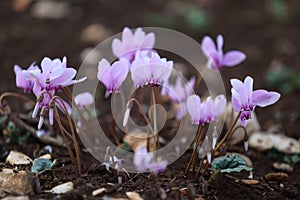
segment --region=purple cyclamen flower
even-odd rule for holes
[[[148,166],[149,170],[155,174],[157,175],[159,173],[165,171],[166,168],[168,163],[166,160],[160,160],[162,161],[157,161],[149,163]]]
[[[24,70],[19,66],[17,65],[14,66],[14,70],[16,77],[16,86],[24,89],[24,92],[28,93],[33,91],[32,90],[34,85],[34,81],[30,80],[27,80],[22,71]],[[37,68],[39,67],[34,64],[36,63],[32,63],[27,70],[28,71],[39,69]]]
[[[153,156],[152,153],[150,153],[148,152],[146,147],[141,147],[137,149],[134,154],[134,158],[133,162],[135,166],[138,171],[143,172],[147,170],[149,165],[151,161]]]
[[[201,98],[197,95],[192,95],[187,98],[187,109],[192,118],[192,123],[194,124],[198,124],[203,125],[206,123],[213,122],[211,121],[216,121],[219,115],[225,110],[226,104],[226,99],[224,95],[219,95],[215,98],[214,102],[209,96],[206,101],[206,102],[201,103]]]
[[[149,56],[138,51],[136,57],[131,66],[131,74],[132,80],[133,80],[136,87],[142,87],[145,85],[149,85],[153,87],[156,86],[160,86],[163,82],[167,81],[171,74],[173,67],[173,61],[168,61],[164,58],[160,58],[160,56],[155,52],[151,52]]]
[[[155,41],[155,37],[154,33],[150,33],[146,34],[145,33],[142,29],[143,28],[137,28],[134,33],[127,27],[126,26],[123,30],[122,35],[122,40],[115,38],[112,43],[112,48],[114,55],[118,57],[119,58],[124,57],[130,62],[134,60],[137,51],[140,50],[148,50],[153,48]]]
[[[245,60],[246,56],[245,54],[239,51],[235,50],[230,51],[224,54],[223,51],[223,45],[224,41],[222,35],[218,35],[217,38],[217,47],[215,44],[212,39],[208,35],[203,38],[201,46],[204,53],[207,57],[208,58],[207,67],[211,69],[218,70],[225,66],[230,67],[234,66],[240,63],[244,60]]]
[[[179,108],[176,114],[176,119],[178,119],[178,120],[182,118],[186,115],[186,103],[187,97],[191,95],[194,91],[193,89],[195,82],[195,77],[193,77],[185,84],[183,84],[181,76],[178,76],[176,80],[175,85],[170,85],[167,81],[163,86],[162,91],[162,95],[168,94],[168,95],[173,103],[178,103],[180,107]]]
[[[107,91],[105,96],[107,96],[111,93],[120,91],[119,90],[119,88],[123,82],[126,78],[129,70],[129,63],[126,59],[122,58],[119,59],[121,60],[114,62],[111,66],[110,64],[106,59],[102,59],[99,63],[98,68],[98,74],[97,76],[100,82],[101,81],[105,86]]]
[[[147,169],[154,173],[155,174],[157,174],[164,171],[166,169],[167,165],[167,162],[168,161],[157,158],[156,160],[153,160],[153,153],[149,152],[148,152],[146,147],[139,147],[135,152],[133,161],[135,166],[137,170],[141,172],[145,172]]]
[[[53,90],[56,91],[61,89],[61,87],[65,87],[70,85],[84,81],[86,77],[82,78],[79,80],[73,80],[73,79],[76,75],[77,71],[75,69],[71,68],[67,68],[67,63],[66,65],[67,60],[65,56],[61,62],[61,60],[57,58],[52,60],[50,58],[46,57],[41,61],[41,66],[42,70],[38,69],[31,70],[29,71],[23,70],[23,73],[27,80],[35,81],[35,83],[33,89],[33,91],[37,97],[39,92],[44,90],[51,91]]]
[[[75,102],[78,107],[81,108],[84,106],[88,106],[94,103],[94,97],[91,93],[87,92],[82,92],[84,93],[81,93],[75,96],[74,99]]]
[[[231,91],[232,93],[232,106],[235,111],[238,112],[242,111],[241,116],[240,114],[240,119],[243,125],[246,125],[247,120],[252,118],[251,117],[251,111],[253,111],[254,110],[256,106],[265,107],[269,105],[273,104],[278,101],[281,95],[279,93],[275,92],[270,92],[261,89],[253,91],[253,78],[249,76],[247,76],[243,82],[237,79],[231,79],[231,83],[232,87]]]

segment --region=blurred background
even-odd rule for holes
[[[79,67],[83,59],[92,48],[111,35],[121,32],[124,26],[135,28],[141,26],[158,26],[178,30],[201,42],[203,36],[208,34],[214,38],[219,34],[223,34],[225,39],[224,50],[237,49],[247,53],[247,60],[240,65],[231,69],[225,69],[222,73],[226,87],[230,92],[229,79],[234,77],[243,79],[247,74],[255,77],[255,88],[265,88],[278,91],[284,94],[280,102],[274,106],[268,108],[258,115],[261,119],[263,128],[267,128],[275,123],[280,123],[279,129],[287,131],[287,135],[299,137],[299,133],[295,128],[294,124],[300,122],[298,100],[299,96],[300,80],[299,74],[300,66],[299,48],[300,42],[300,2],[296,0],[229,0],[225,1],[211,0],[143,0],[11,0],[0,0],[0,92],[16,90],[13,68],[15,63],[26,69],[34,60],[38,63],[46,56],[53,58],[67,56],[69,66]],[[94,59],[98,59],[96,54]]]

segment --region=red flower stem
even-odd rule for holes
[[[204,126],[200,125],[198,127],[196,138],[195,142],[196,140],[196,145],[191,156],[185,171],[185,174],[187,174],[189,170],[193,160],[195,153],[196,155],[197,149],[198,144],[199,146],[200,140],[201,139],[197,139],[202,137],[200,137],[203,127]]]
[[[225,134],[221,141],[218,143],[216,147],[213,151],[212,156],[216,153],[219,149],[226,141],[232,134],[230,133],[234,130],[233,129],[235,126],[242,112],[243,111],[240,111],[235,119],[232,123],[230,127],[226,133]]]

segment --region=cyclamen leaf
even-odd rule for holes
[[[230,155],[220,157],[213,160],[211,169],[214,171],[221,171],[221,173],[222,173],[241,172],[242,170],[251,171],[252,171],[252,168],[248,166],[246,161],[240,156],[236,154],[228,154]]]
[[[53,169],[56,164],[56,160],[55,160],[52,162],[51,160],[44,158],[38,158],[33,161],[33,165],[31,169],[32,172],[34,173],[41,174],[48,170],[49,170]]]

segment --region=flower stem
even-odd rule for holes
[[[235,126],[240,116],[242,111],[240,111],[235,119],[230,126],[230,127],[226,133],[225,134],[221,141],[218,143],[216,147],[213,151],[212,155],[214,155],[219,149],[226,141],[231,135],[231,133],[233,130],[233,129]]]
[[[155,92],[155,88],[153,87],[151,87],[151,96],[152,100],[153,112],[153,124],[154,130],[153,128],[154,134],[154,140],[155,146],[154,144],[154,149],[155,151],[157,147],[158,149],[159,141],[157,130],[157,117],[156,108],[155,104],[156,106]]]
[[[198,128],[195,143],[196,141],[196,144],[191,156],[185,171],[185,174],[187,174],[189,170],[192,163],[193,161],[194,163],[194,158],[196,154],[197,150],[197,148],[201,140],[201,138],[203,133],[202,129],[203,131],[204,129],[202,125],[199,125]]]
[[[230,127],[226,133],[225,134],[221,141],[217,144],[216,148],[214,149],[212,153],[212,157],[214,157],[215,154],[227,140],[231,137],[233,129],[235,126],[242,112],[243,111],[240,111],[235,119],[230,126]],[[204,169],[202,175],[204,175],[209,165],[209,163],[207,162],[204,167]]]

